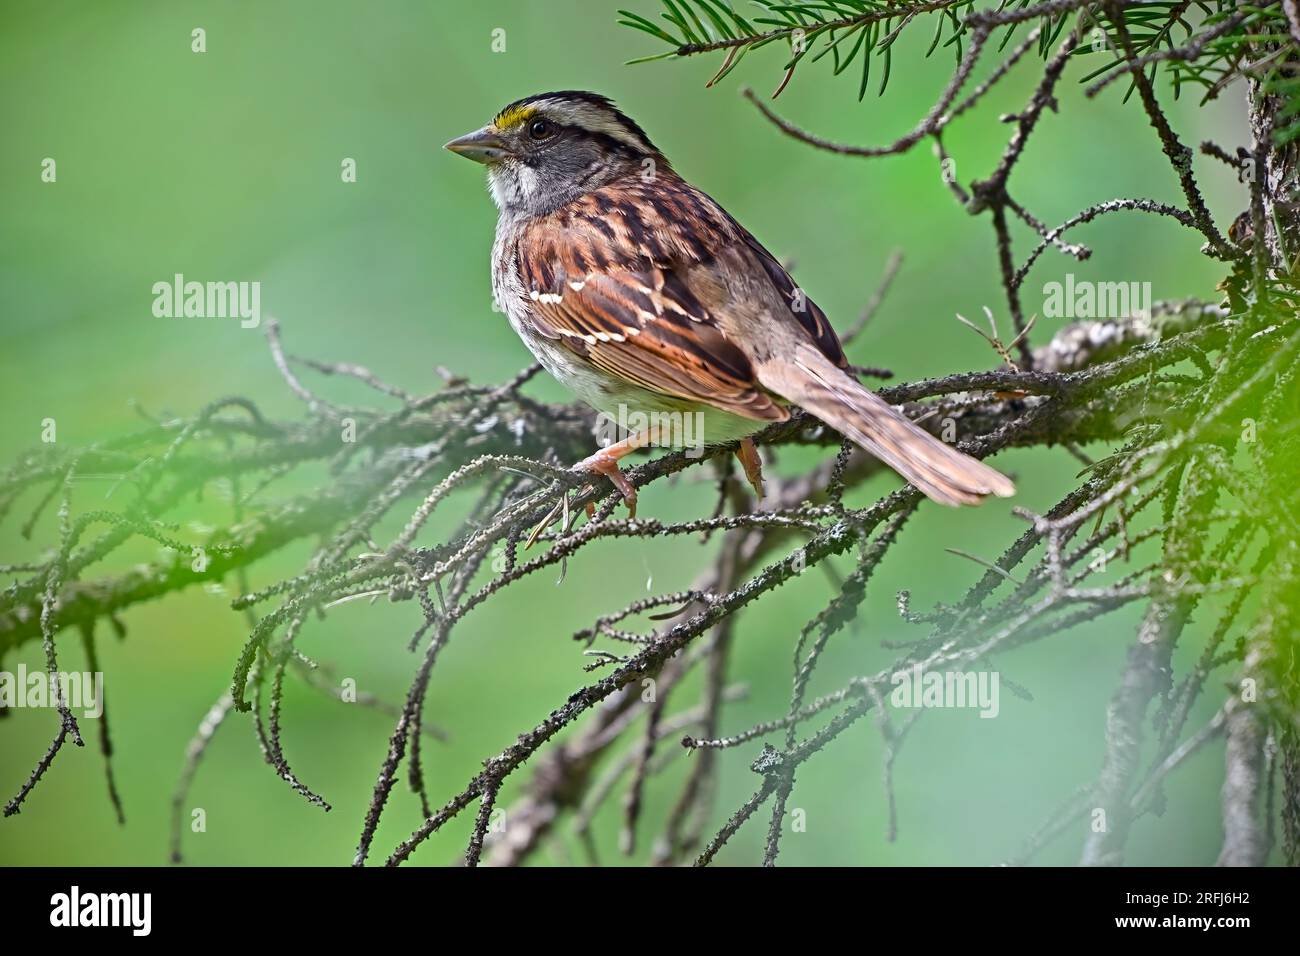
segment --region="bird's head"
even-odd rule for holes
[[[638,124],[619,111],[608,98],[591,92],[565,91],[532,95],[507,105],[485,127],[446,143],[446,149],[487,166],[493,198],[502,209],[537,215],[548,212],[575,197],[628,174],[651,175],[668,170],[668,164]]]

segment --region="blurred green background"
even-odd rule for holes
[[[648,130],[683,174],[717,198],[780,257],[795,260],[798,279],[843,329],[857,315],[894,247],[907,258],[881,313],[850,351],[855,363],[890,366],[901,379],[993,365],[989,348],[952,317],[1002,311],[990,225],[957,209],[928,150],[870,162],[823,154],[781,136],[735,94],[740,83],[771,91],[780,79],[781,54],[760,50],[715,90],[704,89],[717,58],[625,66],[626,59],[661,51],[651,39],[615,25],[615,3],[562,0],[450,4],[426,2],[5,2],[0,33],[0,209],[0,461],[38,444],[42,419],[57,420],[59,443],[82,444],[137,427],[137,412],[190,414],[218,395],[246,394],[275,415],[300,410],[273,368],[262,332],[225,319],[155,319],[150,286],[179,272],[198,280],[260,280],[263,312],[280,320],[290,353],[359,363],[417,393],[437,388],[436,365],[484,383],[503,379],[530,360],[501,315],[490,310],[488,256],[495,216],[480,169],[439,149],[516,97],[553,88],[608,93]],[[887,844],[879,733],[865,720],[801,772],[792,805],[807,811],[808,830],[785,839],[782,860],[802,864],[986,864],[1000,861],[1100,767],[1106,702],[1119,675],[1136,616],[1129,612],[1017,652],[998,663],[1034,700],[1003,694],[1000,719],[980,720],[970,711],[931,712],[917,725],[895,768],[901,833]],[[165,863],[169,801],[190,735],[227,685],[246,628],[225,594],[195,590],[131,610],[126,641],[100,641],[127,825],[114,822],[95,746],[65,750],[18,816],[0,821],[0,863]],[[571,632],[640,593],[685,587],[711,552],[689,541],[604,545],[573,561],[562,587],[543,574],[489,602],[463,623],[434,673],[426,715],[452,735],[424,749],[435,802],[459,790],[481,765],[587,680]],[[247,715],[235,715],[216,737],[189,799],[207,812],[207,833],[185,835],[188,861],[201,864],[349,863],[392,724],[387,716],[342,705],[295,683],[286,694],[285,747],[296,772],[335,805],[329,815],[305,804],[263,763]],[[1059,115],[1048,114],[1011,183],[1014,196],[1050,224],[1112,196],[1180,197],[1142,112],[1120,104],[1121,85],[1088,102],[1067,74]],[[910,587],[917,609],[957,593],[981,571],[944,547],[994,558],[1022,527],[1005,503],[959,513],[925,507],[875,580],[855,632],[835,639],[810,693],[822,693],[893,658],[880,644],[918,636],[893,610],[895,591]],[[777,103],[782,114],[830,139],[879,145],[910,129],[930,106],[951,70],[951,49],[923,62],[928,27],[899,44],[887,96],[856,102],[856,78],[832,78],[827,62],[802,70]],[[1077,231],[1097,252],[1086,264],[1045,254],[1026,286],[1028,311],[1043,283],[1065,277],[1151,282],[1156,299],[1212,295],[1219,271],[1198,255],[1198,237],[1169,221],[1122,214]],[[783,712],[789,695],[791,641],[832,590],[821,573],[806,575],[741,619],[732,673],[751,693],[724,716],[728,734]],[[371,692],[399,702],[416,665],[404,646],[416,622],[414,606],[355,602],[306,627],[302,648]],[[1210,863],[1217,852],[1221,749],[1208,747],[1173,780],[1164,817],[1143,819],[1130,842],[1132,863]],[[945,135],[961,182],[988,174],[1010,134],[996,114],[1022,107],[1036,71],[1030,58],[992,99]],[[17,711],[0,724],[0,797],[17,791],[56,727],[51,712]],[[1043,510],[1067,490],[1079,465],[1063,451],[1005,454],[999,465],[1018,474],[1023,506]],[[1237,88],[1203,109],[1188,95],[1171,112],[1186,142],[1247,143]],[[753,790],[756,745],[723,754],[717,825]],[[0,527],[0,562],[34,559],[53,538],[49,514],[28,543],[17,532],[35,499],[27,496]],[[699,513],[711,505],[709,485],[650,488],[641,509],[659,517]],[[373,850],[380,858],[420,822],[418,804],[399,783]],[[1199,162],[1211,207],[1224,225],[1244,206],[1230,172]],[[648,788],[648,834],[662,824],[689,758],[680,758]],[[450,863],[462,852],[472,813],[416,853],[420,863]],[[767,813],[730,843],[720,862],[758,861]],[[308,554],[305,544],[253,570],[255,586],[296,572]],[[604,861],[614,862],[619,799],[597,819]],[[565,828],[537,862],[582,860]],[[1038,859],[1073,863],[1083,832],[1067,834]],[[101,507],[106,482],[78,485],[77,507]],[[29,642],[2,664],[38,666],[39,645]],[[65,669],[83,665],[76,640],[59,643]],[[179,517],[220,521],[220,510],[194,505]],[[153,544],[122,551],[117,564],[153,557]],[[193,28],[206,29],[207,53],[190,52]],[[41,183],[41,161],[57,160],[57,183]],[[340,181],[343,158],[357,160],[357,183]],[[558,399],[558,385],[537,379],[531,393]],[[657,12],[651,0],[619,0],[646,16]],[[1185,669],[1204,624],[1179,649]],[[491,50],[496,28],[505,30],[506,52]],[[863,495],[891,487],[882,476]]]

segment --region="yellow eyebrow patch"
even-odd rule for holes
[[[529,105],[507,107],[494,118],[494,124],[501,130],[506,130],[522,124],[537,113],[537,107]]]

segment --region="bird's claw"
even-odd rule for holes
[[[621,494],[629,510],[629,517],[634,518],[636,513],[637,497],[636,489],[619,468],[618,459],[603,449],[571,467],[573,471],[596,473],[607,477]],[[594,506],[589,503],[588,508],[589,517],[594,513]]]
[[[735,453],[743,468],[747,479],[754,492],[758,501],[762,500],[765,494],[762,472],[762,461],[756,446],[751,438],[745,438],[741,442]]]

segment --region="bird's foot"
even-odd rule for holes
[[[610,449],[603,449],[572,466],[573,471],[594,473],[607,477],[621,494],[629,510],[629,517],[634,518],[636,514],[637,498],[636,489],[621,471],[618,464],[619,454],[612,453]],[[589,517],[592,512],[589,504]]]
[[[757,448],[751,438],[745,438],[741,442],[735,453],[743,468],[747,479],[756,494],[756,499],[761,502],[765,494],[762,472],[762,461]]]

